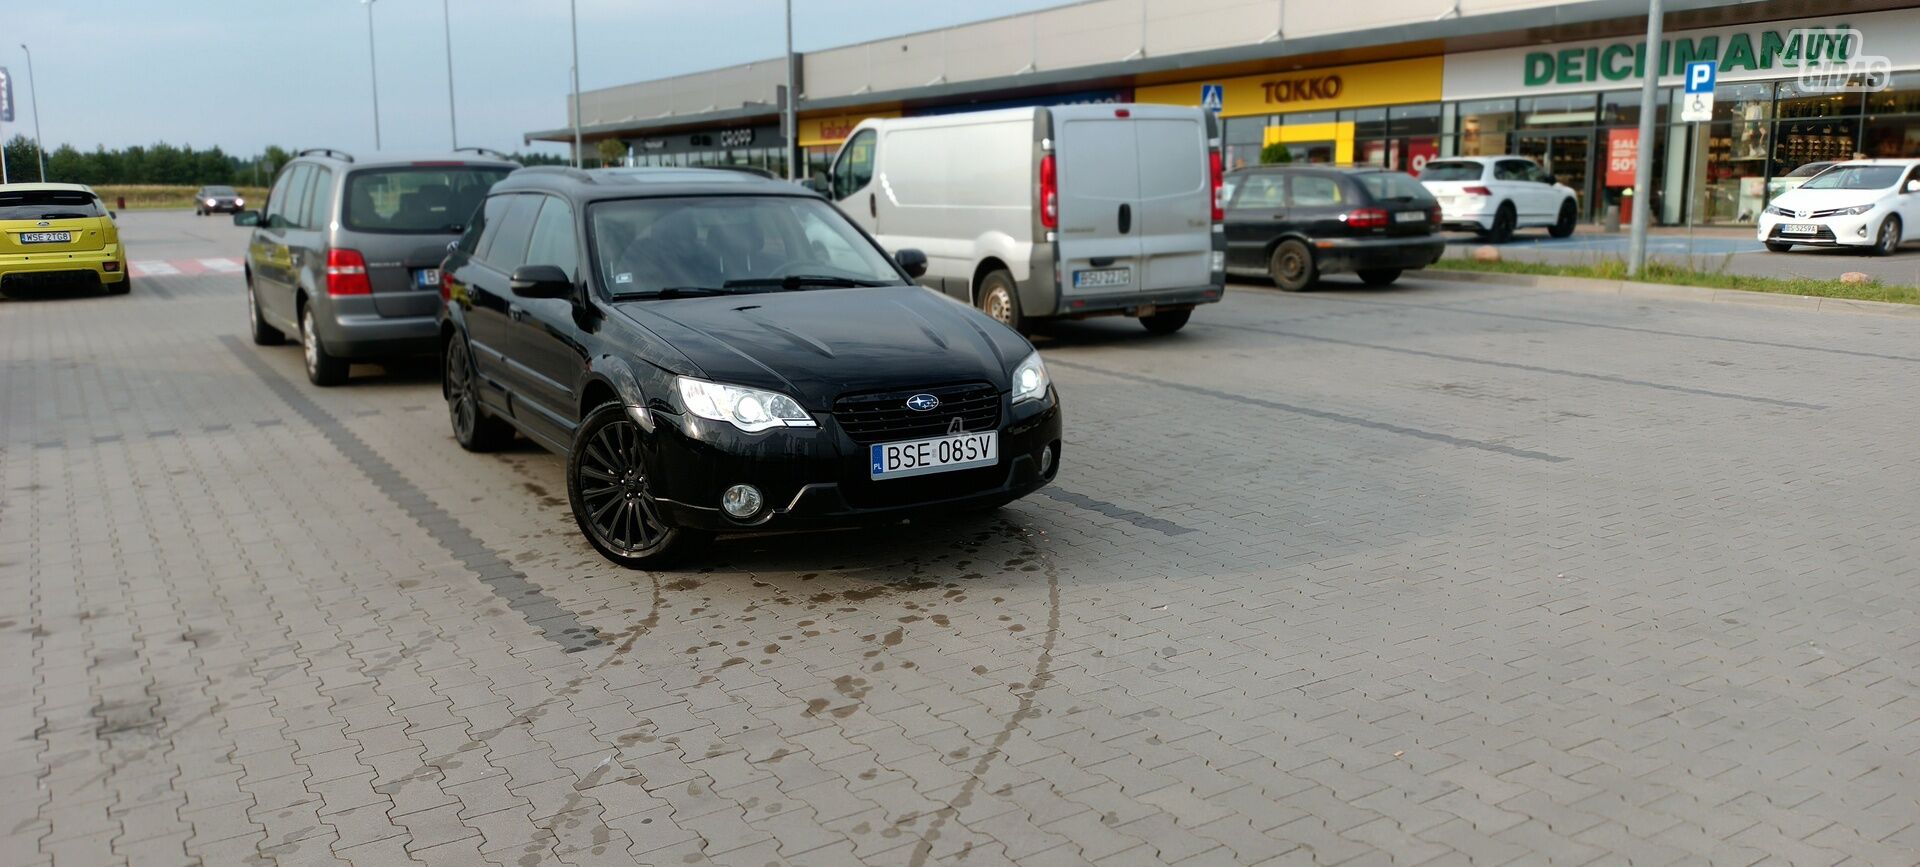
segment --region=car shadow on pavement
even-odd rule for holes
[[[36,285],[16,286],[10,287],[0,292],[0,302],[17,301],[52,301],[88,299],[108,297],[104,287],[94,283],[82,281],[75,283],[45,283]]]

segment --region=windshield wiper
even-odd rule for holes
[[[730,280],[722,284],[726,289],[760,287],[777,288],[787,292],[810,286],[844,288],[896,285],[892,281],[859,279],[825,275],[789,275],[781,278],[763,278]]]
[[[724,288],[693,286],[674,286],[648,291],[615,292],[610,295],[610,299],[616,302],[627,301],[711,296],[733,294]]]

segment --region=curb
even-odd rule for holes
[[[1872,314],[1920,319],[1920,305],[1796,295],[1589,278],[1430,269],[1417,271],[1415,278],[1588,292],[1632,298],[1733,304],[1821,313]]]

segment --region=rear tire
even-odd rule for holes
[[[1550,236],[1554,238],[1565,238],[1570,236],[1574,233],[1578,219],[1576,206],[1571,199],[1562,203],[1557,220],[1549,229]]]
[[[330,387],[345,383],[349,377],[350,364],[344,359],[333,356],[326,349],[315,328],[311,306],[302,306],[301,313],[302,338],[306,369],[309,380],[317,386]]]
[[[478,395],[479,384],[465,339],[457,333],[451,336],[443,350],[443,387],[448,406],[451,425],[457,442],[468,452],[493,452],[510,445],[514,438],[514,431],[508,423],[494,416],[481,405]]]
[[[257,345],[266,346],[274,346],[282,344],[286,335],[278,329],[266,323],[262,317],[252,280],[249,275],[246,284],[246,293],[249,310],[250,329],[253,342]]]
[[[1178,310],[1156,313],[1152,315],[1140,317],[1138,321],[1151,333],[1158,335],[1168,335],[1179,331],[1187,324],[1192,314],[1192,307]]]
[[[1778,253],[1786,253],[1792,250],[1793,245],[1789,243],[1773,242],[1765,242],[1765,246],[1768,251]]]
[[[1403,274],[1403,269],[1393,268],[1386,269],[1361,269],[1357,271],[1359,277],[1367,286],[1386,286],[1395,282]]]
[[[567,461],[568,494],[572,511],[581,532],[600,554],[613,563],[632,569],[658,569],[693,551],[706,541],[706,534],[668,525],[650,490],[645,434],[629,415],[625,405],[612,400],[594,409],[577,429]]]
[[[1311,249],[1302,240],[1288,239],[1280,243],[1271,254],[1269,262],[1269,272],[1277,288],[1283,291],[1295,292],[1307,290],[1317,278],[1317,270]]]
[[[1028,334],[1032,324],[1022,313],[1016,283],[1006,270],[996,270],[989,273],[982,279],[978,301],[980,309],[992,318],[1023,334]]]
[[[1898,251],[1902,241],[1903,228],[1900,218],[1894,215],[1889,215],[1883,222],[1875,244],[1871,251],[1872,256],[1889,256]]]

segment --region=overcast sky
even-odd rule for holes
[[[368,67],[366,9],[356,0],[0,0],[0,61],[15,77],[16,122],[0,134],[33,133],[22,41],[33,50],[43,131],[50,147],[65,142],[86,149],[166,141],[252,154],[269,144],[372,149],[373,134]],[[519,150],[523,132],[565,126],[569,60],[568,0],[451,0],[460,144]],[[579,0],[582,89],[592,89],[779,56],[784,47],[782,0]],[[374,7],[382,140],[387,149],[438,149],[449,145],[441,0],[377,0]],[[1063,0],[795,0],[795,48],[818,49],[1062,4]]]

